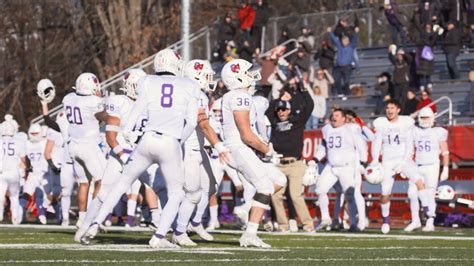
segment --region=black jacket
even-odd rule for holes
[[[459,28],[455,27],[454,29],[447,31],[444,37],[443,44],[443,49],[445,53],[455,54],[459,54],[459,53],[461,46],[463,34],[462,30]]]
[[[394,67],[393,78],[393,82],[396,84],[410,83],[410,65],[412,61],[412,57],[410,55],[406,54],[403,55],[403,59],[402,61],[398,61],[395,56],[393,56],[390,52],[389,55],[389,59],[393,65]]]
[[[254,8],[256,11],[255,19],[254,22],[253,26],[256,27],[262,27],[266,25],[268,21],[269,17],[269,10],[266,4],[265,3],[261,6],[258,6],[258,5]]]
[[[328,48],[322,48],[318,50],[314,57],[315,60],[319,59],[319,64],[322,69],[332,69],[334,66],[334,60],[336,52],[334,50],[331,46],[326,47]]]
[[[227,23],[224,21],[223,21],[220,26],[218,34],[218,41],[221,43],[226,43],[231,40],[234,40],[235,34],[236,36],[236,27],[231,23]]]
[[[418,100],[415,98],[411,99],[407,99],[404,104],[403,106],[402,115],[410,115],[415,112],[416,112],[417,107],[418,103]]]
[[[297,90],[285,88],[293,96],[290,101],[291,107],[291,113],[288,121],[282,122],[279,119],[275,111],[275,107],[278,101],[278,99],[271,101],[269,107],[266,112],[266,114],[271,124],[272,132],[271,141],[276,152],[280,153],[285,157],[293,157],[300,158],[303,150],[303,136],[306,123],[312,112],[314,107],[314,103],[310,95],[307,91],[303,92]]]

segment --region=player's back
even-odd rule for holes
[[[205,137],[203,132],[202,131],[199,127],[196,127],[196,128],[189,138],[186,140],[185,144],[185,148],[190,149],[197,150],[204,146],[205,141]],[[209,107],[208,109],[209,100],[206,94],[201,90],[199,94],[198,107],[200,109],[204,109],[207,117],[209,117]]]
[[[43,139],[42,141],[36,142],[27,141],[26,146],[26,155],[27,155],[32,167],[34,173],[42,173],[47,171],[48,167],[47,161],[46,160],[44,156],[44,153],[46,145],[46,140]]]
[[[98,142],[100,137],[99,122],[96,117],[95,114],[104,110],[103,100],[99,97],[94,95],[81,95],[73,93],[70,93],[63,98],[64,109],[66,117],[69,123],[69,127],[68,128],[70,140],[75,141],[83,141]]]
[[[146,109],[148,120],[147,124],[143,131],[155,131],[180,139],[185,122],[185,118],[190,100],[194,98],[198,100],[200,90],[197,83],[187,78],[164,75],[148,75],[139,81],[137,91],[138,95],[144,94],[146,99],[140,102],[146,102]]]
[[[16,138],[8,137],[2,137],[3,151],[4,153],[3,158],[3,171],[16,171],[19,169],[21,158],[25,156],[25,142],[20,140]]]
[[[224,141],[227,147],[238,146],[242,146],[246,145],[242,141],[239,130],[235,121],[233,111],[248,111],[250,116],[250,114],[252,103],[252,98],[250,94],[246,90],[242,89],[237,90],[232,90],[228,92],[223,96],[222,105],[222,126]]]

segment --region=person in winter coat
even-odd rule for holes
[[[321,47],[314,56],[314,60],[318,60],[319,58],[319,67],[326,70],[330,72],[328,73],[333,73],[334,61],[335,56],[336,52],[332,46],[330,46],[328,41],[324,39],[321,43]]]
[[[403,49],[407,50],[407,38],[406,33],[403,27],[403,25],[397,17],[396,8],[395,4],[388,4],[384,5],[384,12],[387,20],[390,25],[391,29],[391,33],[392,43],[400,47],[400,43],[398,41],[398,36],[400,36],[401,42],[403,46]]]
[[[433,102],[431,98],[430,97],[430,92],[427,90],[425,90],[421,92],[420,100],[418,104],[416,109],[417,111],[421,109],[426,106],[427,106]],[[437,110],[436,104],[434,104],[429,107],[433,110],[434,114],[435,112],[436,114]]]
[[[402,111],[402,115],[410,115],[416,112],[419,101],[418,100],[416,97],[416,93],[412,90],[409,90],[407,93],[407,99],[403,105]]]
[[[270,16],[269,11],[267,4],[264,0],[258,0],[255,10],[256,11],[255,18],[252,29],[252,34],[254,41],[254,47],[257,48],[261,49],[262,37],[262,33],[263,29],[266,25]]]
[[[394,93],[394,99],[399,101],[403,106],[404,100],[405,102],[407,93],[409,88],[410,80],[410,65],[412,61],[412,57],[408,54],[406,54],[404,50],[400,48],[396,51],[397,50],[395,45],[389,46],[389,51],[388,55],[389,59],[394,67],[393,75]]]
[[[251,30],[253,26],[256,14],[256,12],[249,4],[248,0],[246,1],[241,1],[240,8],[239,8],[237,16],[239,21],[240,29],[247,34],[247,37],[251,37]]]
[[[218,38],[217,36],[219,47],[219,53],[222,57],[226,51],[226,47],[228,42],[234,40],[234,39],[236,35],[236,28],[233,24],[232,20],[232,16],[229,14],[227,14],[224,19],[220,25],[218,33]]]
[[[456,64],[456,60],[459,54],[461,46],[462,38],[463,33],[461,28],[458,27],[455,22],[450,21],[447,25],[447,31],[444,37],[443,44],[443,48],[446,58],[447,68],[451,79],[459,79],[460,75]]]

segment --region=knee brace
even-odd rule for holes
[[[253,198],[252,205],[252,207],[257,207],[262,208],[268,210],[270,209],[271,196],[269,195],[264,194],[256,192]]]
[[[189,191],[185,192],[185,198],[191,202],[191,203],[196,204],[200,201],[202,195],[202,191],[200,190],[196,190],[198,191]]]
[[[354,195],[355,191],[354,187],[351,187],[347,189],[344,194],[345,194],[345,199],[346,197],[347,202],[351,202],[354,201]]]

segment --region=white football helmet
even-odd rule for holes
[[[436,194],[436,198],[440,199],[441,200],[450,200],[454,199],[455,195],[455,191],[454,190],[451,186],[447,185],[442,185],[437,188]]]
[[[307,162],[306,169],[305,173],[302,179],[302,184],[305,186],[311,186],[317,183],[316,182],[316,181],[319,175],[318,172],[318,167],[317,163],[313,160]]]
[[[214,91],[216,87],[217,83],[213,79],[214,72],[210,63],[208,60],[203,60],[195,59],[197,60],[192,60],[187,63],[184,69],[184,76],[195,80],[199,83],[200,87],[203,91]]]
[[[28,136],[30,141],[34,143],[41,141],[43,138],[43,131],[41,126],[37,123],[30,125],[29,129],[28,130]]]
[[[261,79],[260,71],[249,71],[252,67],[251,63],[245,60],[241,59],[233,59],[224,65],[221,74],[222,80],[225,85],[229,90],[233,90],[243,88],[247,88],[255,85],[257,81]]]
[[[137,87],[138,80],[143,77],[147,75],[146,74],[142,69],[129,69],[124,75],[122,80],[123,84],[123,88],[120,89],[130,98],[135,100],[137,97],[136,89]]]
[[[182,74],[183,62],[181,57],[178,52],[175,51],[167,48],[160,51],[155,55],[154,60],[154,68],[155,72],[169,72],[175,75],[176,76],[181,76]]]
[[[418,113],[418,122],[420,126],[421,127],[425,128],[429,128],[434,126],[435,117],[434,113],[432,109],[428,107],[423,107]]]
[[[375,165],[373,166],[369,165],[366,169],[365,175],[365,179],[370,183],[373,184],[380,184],[383,180],[382,168],[381,165]]]
[[[49,103],[53,101],[56,94],[55,87],[51,81],[52,80],[47,79],[43,79],[38,82],[37,87],[37,94],[41,99],[43,101],[47,103]]]
[[[4,116],[5,120],[5,121],[1,123],[1,135],[4,136],[14,136],[18,131],[19,127],[18,123],[14,120],[12,115],[8,114]]]
[[[95,95],[96,93],[101,91],[101,87],[100,83],[98,79],[94,74],[86,72],[87,73],[82,73],[76,80],[75,86],[74,88],[78,94],[85,95]]]

